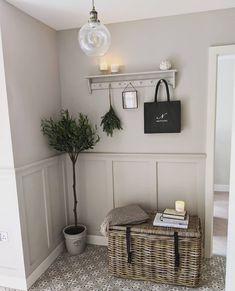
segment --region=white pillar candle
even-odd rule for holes
[[[119,71],[119,65],[117,64],[111,64],[111,73],[118,73]]]
[[[175,201],[175,210],[179,212],[181,212],[185,211],[185,202],[183,201]]]

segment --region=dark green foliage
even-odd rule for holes
[[[73,188],[74,206],[73,210],[74,214],[75,233],[78,229],[77,202],[76,183],[76,169],[75,164],[76,164],[79,153],[85,150],[93,149],[94,145],[99,141],[99,137],[96,133],[96,129],[93,128],[89,122],[88,117],[80,113],[77,119],[69,114],[68,110],[62,110],[57,120],[51,118],[49,119],[43,119],[41,122],[41,129],[44,135],[46,135],[48,138],[49,145],[56,150],[60,152],[68,153],[69,156],[72,162],[73,170]]]
[[[112,106],[110,104],[110,109],[105,115],[101,117],[102,121],[101,122],[101,126],[103,126],[103,131],[107,133],[108,136],[112,136],[115,129],[122,130],[121,123],[120,119],[117,116]]]
[[[49,119],[43,119],[41,123],[41,127],[43,134],[48,137],[49,145],[58,151],[68,153],[72,161],[77,158],[78,154],[84,150],[93,149],[94,145],[99,141],[99,137],[96,133],[96,131],[90,124],[87,116],[80,113],[77,119],[69,114],[68,110],[62,110],[58,119],[56,120],[51,118]]]

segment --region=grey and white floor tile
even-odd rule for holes
[[[106,247],[88,245],[85,252],[79,256],[71,256],[65,252],[60,256],[56,260],[34,285],[31,287],[30,291],[60,291],[58,290],[69,291],[131,291],[135,290],[140,291],[188,291],[192,290],[196,291],[220,291],[224,290],[225,280],[225,257],[215,256],[211,259],[205,260],[203,264],[202,271],[201,286],[198,288],[193,288],[179,287],[167,285],[162,285],[150,282],[129,280],[121,279],[110,276],[108,272],[108,253]],[[12,289],[0,288],[0,291],[13,291]]]

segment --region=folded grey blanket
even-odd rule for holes
[[[139,206],[134,204],[135,205],[130,205],[123,207],[116,208],[110,211],[105,218],[102,224],[101,223],[100,231],[102,235],[107,236],[108,236],[109,226],[116,225],[136,224],[144,222],[149,219],[149,215]]]

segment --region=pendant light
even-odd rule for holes
[[[111,42],[111,38],[109,30],[98,20],[98,14],[95,8],[94,4],[94,0],[92,0],[92,10],[90,13],[90,17],[87,24],[83,25],[79,32],[78,37],[79,43],[82,50],[87,56],[103,56],[108,50],[110,46]]]

